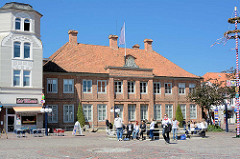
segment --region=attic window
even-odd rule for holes
[[[27,19],[25,19],[24,24],[24,31],[30,31],[30,21]]]
[[[135,60],[136,58],[130,55],[127,55],[126,58],[126,62],[124,66],[125,67],[138,68],[140,67],[136,65]]]

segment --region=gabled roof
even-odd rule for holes
[[[125,48],[119,48],[115,50],[107,46],[91,45],[78,43],[77,45],[73,45],[69,43],[67,43],[53,54],[50,58],[52,62],[58,65],[59,67],[68,72],[78,72],[101,73],[108,73],[105,68],[109,66],[120,67],[124,67],[124,62]],[[202,78],[200,77],[188,72],[183,69],[167,59],[161,55],[154,51],[148,52],[142,49],[126,49],[127,55],[131,55],[137,59],[135,59],[136,65],[138,65],[140,69],[153,69],[154,76],[180,77],[193,78]],[[43,67],[47,66],[47,64]]]
[[[230,73],[219,73],[213,72],[209,72],[203,75],[204,81],[205,82],[209,82],[217,84],[215,83],[217,83],[224,87],[225,85],[226,87],[226,81],[229,80],[230,80]]]

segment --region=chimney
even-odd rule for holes
[[[139,49],[141,47],[137,44],[135,44],[135,45],[131,47],[134,49]]]
[[[115,50],[119,49],[118,48],[117,42],[118,36],[116,35],[109,35],[108,39],[109,37],[109,47]]]
[[[68,31],[69,37],[69,43],[73,45],[77,45],[78,44],[77,39],[77,37],[78,31],[74,30],[70,30]]]
[[[151,52],[152,50],[152,44],[153,40],[151,39],[145,39],[144,42],[145,51],[147,52]]]

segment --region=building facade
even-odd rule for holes
[[[21,3],[11,2],[13,3],[6,3],[0,10],[0,82],[0,100],[2,108],[0,114],[0,127],[5,129],[6,131],[10,132],[16,129],[24,127],[42,127],[43,125],[42,113],[40,115],[42,86],[42,44],[40,38],[40,19],[42,16],[39,12],[35,11],[30,5]]]
[[[44,64],[43,77],[44,93],[46,97],[46,104],[54,110],[50,115],[48,121],[52,127],[72,128],[77,118],[77,112],[79,104],[82,105],[86,121],[89,126],[104,126],[106,118],[113,123],[115,112],[119,113],[125,124],[129,121],[139,121],[145,119],[150,120],[154,118],[159,121],[163,118],[164,113],[168,114],[170,118],[175,117],[176,107],[180,105],[185,119],[198,121],[202,119],[202,110],[199,106],[186,100],[187,95],[195,89],[196,85],[200,83],[201,77],[192,74],[184,70],[159,54],[152,49],[152,39],[144,39],[144,49],[140,49],[140,45],[136,44],[130,49],[119,48],[117,44],[117,35],[109,35],[109,46],[102,46],[83,44],[77,43],[77,31],[69,30],[69,41],[51,56],[48,61]]]

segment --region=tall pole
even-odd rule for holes
[[[238,31],[237,26],[238,20],[235,20],[235,32],[236,30],[235,34],[236,48],[235,46],[236,52],[236,81],[237,79],[236,86],[236,99],[237,115],[237,133],[236,137],[239,137],[239,73],[238,58],[238,34],[237,29]],[[237,18],[237,7],[235,7],[235,18]]]

